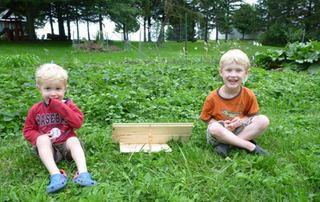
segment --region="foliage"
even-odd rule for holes
[[[282,0],[284,1],[272,0],[265,1],[263,0],[259,0],[258,3],[257,8],[259,16],[259,26],[263,32],[261,39],[262,44],[266,45],[279,46],[283,46],[289,42],[293,42],[297,40],[301,42],[304,38],[307,40],[319,40],[319,35],[315,34],[319,32],[319,26],[318,22],[319,16],[319,11],[320,5],[317,0],[302,1]]]
[[[219,5],[218,9],[220,9],[216,16],[216,25],[218,28],[217,32],[218,31],[223,34],[226,34],[226,38],[227,36],[227,35],[232,33],[233,29],[233,19],[234,13],[236,9],[234,8],[236,7],[235,3],[239,1],[235,0],[229,0],[223,1],[225,0],[218,2],[218,6]]]
[[[0,66],[4,67],[8,67],[8,66],[16,68],[23,68],[25,67],[36,66],[40,64],[40,60],[37,56],[30,54],[26,53],[28,54],[15,55],[11,56],[5,55],[0,55]]]
[[[72,61],[76,60],[83,64],[100,64],[121,63],[125,61],[125,58],[131,62],[150,62],[150,58],[155,61],[159,61],[159,55],[163,60],[167,60],[169,63],[178,59],[185,58],[185,55],[182,48],[185,47],[185,43],[165,42],[162,46],[158,46],[154,43],[146,42],[141,42],[141,52],[147,55],[149,58],[139,56],[139,42],[133,41],[129,43],[134,47],[131,52],[127,51],[115,52],[110,51],[107,53],[101,53],[97,52],[91,53],[84,51],[75,50],[72,45],[72,42],[62,42],[44,41],[40,43],[30,43],[26,42],[22,43],[14,42],[1,44],[0,55],[6,55],[27,54],[25,53],[33,54],[40,58],[40,63],[46,63],[51,62],[61,64],[65,63],[65,56],[68,55],[68,59]],[[221,55],[216,53],[229,50],[231,48],[239,48],[252,57],[257,50],[263,52],[270,48],[274,48],[276,47],[260,46],[258,47],[253,45],[251,41],[229,40],[227,42],[220,40],[217,42],[211,40],[207,42],[212,44],[211,49],[208,50],[208,56],[212,58],[211,60],[219,60]],[[205,61],[205,56],[203,46],[204,41],[200,40],[194,43],[189,42],[187,43],[188,59],[192,59],[192,64],[196,61]],[[112,45],[122,49],[123,45],[121,41],[113,41]],[[219,52],[213,47],[218,47],[219,44]],[[109,46],[109,50],[113,47]],[[81,44],[81,46],[87,43]]]
[[[45,188],[49,182],[49,174],[40,160],[35,157],[30,149],[31,145],[22,137],[22,128],[27,113],[31,106],[42,99],[36,88],[34,75],[36,64],[26,64],[22,67],[8,64],[0,66],[1,93],[0,134],[0,164],[1,174],[0,201],[240,201],[244,199],[251,201],[320,201],[319,188],[320,179],[319,164],[320,142],[318,136],[320,127],[314,127],[319,123],[320,91],[318,83],[319,75],[298,74],[289,70],[282,72],[251,68],[248,79],[245,85],[255,92],[262,113],[268,116],[271,122],[264,134],[256,140],[273,155],[269,158],[250,156],[243,150],[234,148],[229,158],[221,159],[212,148],[207,146],[205,138],[206,125],[198,119],[206,96],[214,89],[222,85],[222,80],[218,73],[216,61],[210,64],[184,59],[175,64],[169,63],[164,66],[165,74],[161,74],[152,64],[130,64],[126,63],[89,65],[73,63],[66,67],[69,73],[68,90],[66,96],[75,102],[85,115],[84,124],[77,132],[85,144],[88,169],[93,179],[98,181],[98,187],[80,187],[71,181],[77,169],[75,164],[59,163],[58,167],[66,171],[69,177],[67,186],[55,194],[47,195]],[[116,122],[193,122],[195,126],[188,142],[169,142],[173,152],[123,154],[119,152],[119,145],[112,143],[112,123]]]
[[[246,34],[250,34],[256,31],[257,31],[257,26],[255,26],[255,24],[258,20],[255,12],[254,7],[249,4],[244,4],[239,9],[234,12],[233,21],[233,25],[242,35],[242,40],[244,39],[244,35]]]
[[[312,42],[300,43],[296,42],[287,44],[283,50],[269,50],[265,53],[261,53],[257,52],[255,55],[255,59],[257,64],[260,68],[267,69],[274,69],[282,67],[287,68],[298,71],[307,70],[312,66],[312,73],[317,65],[319,72],[320,70],[319,64],[320,52],[320,43],[315,41],[310,41]]]
[[[266,70],[280,68],[281,66],[281,62],[285,60],[284,51],[282,50],[274,50],[270,49],[263,53],[257,52],[255,56],[256,63],[259,68],[268,69]]]
[[[293,43],[299,41],[305,42],[304,41],[304,34],[305,30],[303,28],[299,27],[294,27],[290,28],[289,26],[288,31],[285,32],[285,35],[288,42]]]
[[[263,44],[265,45],[276,46],[281,47],[286,45],[287,43],[286,37],[285,34],[286,33],[285,30],[284,24],[273,24],[259,37],[259,41]]]

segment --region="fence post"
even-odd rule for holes
[[[187,58],[187,43],[188,39],[187,32],[187,13],[185,13],[185,58]]]
[[[140,25],[139,39],[139,61],[141,58],[141,27]]]

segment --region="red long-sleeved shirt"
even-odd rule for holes
[[[24,137],[33,145],[35,145],[38,137],[43,134],[49,134],[52,128],[60,128],[61,134],[56,140],[53,144],[57,144],[65,142],[68,138],[77,136],[73,128],[79,129],[83,122],[84,116],[78,107],[69,99],[64,102],[57,99],[50,99],[48,105],[43,101],[34,105],[30,110],[27,116],[24,127],[23,132]]]

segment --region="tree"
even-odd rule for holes
[[[141,15],[143,17],[143,21],[144,37],[144,42],[146,42],[148,38],[148,42],[151,42],[151,32],[148,31],[151,29],[151,25],[152,11],[155,9],[157,2],[156,0],[150,1],[152,0],[142,0],[139,6],[142,12]],[[146,33],[148,33],[148,37],[147,37]]]
[[[121,29],[123,33],[123,40],[127,41],[128,39],[128,34],[131,32],[135,32],[139,30],[140,26],[137,19],[139,15],[140,16],[141,12],[140,8],[138,6],[138,2],[135,1],[137,0],[122,0],[121,4],[112,5],[115,7],[108,13],[110,14],[110,18],[116,25],[116,30],[118,33]]]
[[[257,10],[258,8],[259,18],[261,22],[263,22],[264,27],[262,28],[265,30],[260,39],[262,43],[266,45],[281,46],[285,45],[287,43],[286,32],[288,32],[289,28],[295,25],[291,24],[294,22],[296,17],[294,9],[293,9],[296,4],[295,1],[291,0],[278,1],[274,0],[259,0]],[[298,18],[296,22],[300,21]]]
[[[30,41],[34,41],[36,40],[35,25],[36,18],[39,16],[44,4],[41,0],[5,0],[3,1],[1,0],[1,5],[6,8],[10,8],[22,16],[25,16],[27,20],[26,24],[26,28],[28,35],[28,40]]]
[[[242,40],[244,39],[244,35],[254,33],[256,30],[257,32],[257,26],[256,28],[255,24],[258,20],[255,12],[254,7],[249,4],[244,4],[239,9],[234,12],[233,21],[233,27],[237,29],[240,34],[241,32],[242,36]]]
[[[171,0],[164,0],[161,5],[161,9],[159,9],[158,16],[160,16],[159,20],[158,20],[161,24],[157,42],[160,46],[164,39],[164,29],[167,24],[185,24],[185,14],[187,14],[188,18],[188,37],[191,41],[195,41],[195,31],[196,21],[200,18],[200,14],[198,10],[198,1],[196,0],[192,1],[178,0],[175,1]]]
[[[195,32],[196,23],[201,17],[201,15],[199,11],[198,0],[190,1],[179,0],[176,3],[174,11],[170,16],[168,23],[171,26],[168,26],[166,34],[167,40],[175,40],[178,42],[185,41],[186,37],[186,31],[187,33],[187,40],[190,41],[195,42],[196,30]],[[187,18],[187,23],[186,21]]]
[[[302,0],[298,1],[290,0],[279,1],[273,0],[259,0],[257,8],[259,12],[259,22],[263,22],[265,32],[262,34],[261,39],[262,43],[268,45],[273,45],[282,46],[286,44],[297,40],[301,41],[305,38],[311,40],[316,40],[320,39],[320,33],[319,29],[320,27],[319,20],[320,15],[318,11],[320,8],[320,4],[319,0]]]
[[[319,24],[320,14],[319,12],[320,8],[320,1],[318,0],[305,0],[298,4],[299,8],[297,10],[299,14],[299,18],[301,19],[301,24],[305,25],[304,26],[304,32],[306,36],[305,37],[312,40],[320,40],[320,22]]]
[[[221,5],[221,1],[219,0],[208,0],[206,1],[200,1],[199,3],[200,7],[200,11],[202,15],[202,17],[199,22],[200,26],[200,29],[202,33],[204,41],[208,41],[210,33],[209,29],[210,30],[216,28],[217,30],[217,17],[220,3]]]
[[[160,31],[157,41],[158,45],[161,45],[164,38],[164,28],[166,25],[170,17],[171,11],[172,13],[173,5],[173,0],[164,0],[163,3],[164,3],[163,7],[164,9],[164,13],[162,18]]]
[[[220,29],[219,30],[217,29],[220,33],[225,34],[225,40],[229,39],[228,38],[228,34],[231,34],[233,30],[233,26],[232,21],[235,9],[235,8],[239,6],[240,5],[234,3],[241,2],[243,1],[233,0],[222,0],[220,5],[219,6],[217,14],[216,26]]]

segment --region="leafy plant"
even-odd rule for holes
[[[257,52],[255,55],[256,64],[261,68],[266,69],[274,69],[283,67],[285,68],[289,68],[293,70],[298,71],[306,70],[313,64],[318,63],[320,56],[320,43],[313,41],[312,42],[302,43],[291,43],[287,44],[283,50],[269,50],[264,53]],[[315,71],[315,67],[313,65],[313,72]]]
[[[267,52],[262,53],[258,52],[255,54],[255,58],[257,66],[260,68],[269,70],[270,69],[275,69],[281,67],[282,61],[286,60],[285,59],[284,51],[282,50],[274,50],[268,49]]]
[[[14,67],[18,68],[27,67],[31,67],[36,66],[40,64],[40,58],[32,54],[30,54],[26,53],[28,54],[14,55],[0,55],[0,66],[5,67]]]

